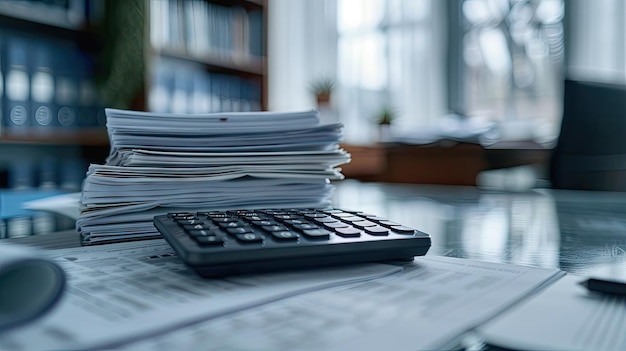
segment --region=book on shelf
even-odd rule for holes
[[[236,62],[244,62],[264,56],[263,21],[263,12],[260,8],[249,10],[239,5],[227,6],[202,0],[180,1],[171,0],[167,1],[151,0],[150,5],[150,44],[157,49],[166,49],[185,52],[192,57],[201,57],[210,56]]]
[[[4,87],[4,106],[5,110],[3,112],[4,120],[7,130],[14,131],[22,130],[30,126],[32,122],[29,117],[30,113],[30,77],[28,63],[29,54],[27,37],[16,35],[7,38],[3,38],[6,42],[6,69]]]
[[[77,127],[77,111],[79,88],[79,73],[77,69],[77,58],[75,54],[76,48],[68,42],[60,43],[57,49],[57,57],[56,93],[56,102],[58,106],[57,117],[56,115],[57,122],[60,127]],[[61,54],[63,53],[71,53],[68,55]]]
[[[31,112],[33,116],[32,121],[33,126],[42,131],[49,131],[52,127],[57,125],[56,120],[57,108],[55,98],[56,98],[55,73],[52,68],[58,66],[52,61],[57,59],[52,43],[42,41],[32,41],[32,50],[31,91]]]
[[[193,113],[238,112],[261,111],[261,85],[259,79],[244,78],[234,74],[207,72],[200,64],[184,63],[173,60],[159,59],[153,66],[152,77],[149,89],[148,100],[149,110],[154,112]]]

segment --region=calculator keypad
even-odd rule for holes
[[[398,234],[411,235],[415,233],[414,229],[404,226],[381,217],[354,212],[340,210],[292,209],[294,210],[249,210],[171,213],[167,215],[174,221],[200,246],[221,246],[233,239],[240,243],[250,244],[254,243],[259,244],[271,239],[277,242],[292,242],[299,239],[303,236],[313,240],[328,240],[334,235],[344,238],[359,238],[363,236],[387,236],[393,233]]]

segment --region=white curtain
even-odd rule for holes
[[[569,12],[568,45],[568,73],[570,77],[576,79],[615,83],[626,83],[626,25],[625,21],[626,13],[626,3],[622,0],[568,0],[566,4]]]
[[[431,124],[444,113],[445,21],[443,1],[431,0],[269,0],[268,57],[269,97],[268,106],[272,111],[316,107],[309,85],[317,79],[330,77],[336,82],[332,103],[332,110],[337,119],[345,124],[345,141],[356,144],[368,144],[379,139],[375,115],[384,107],[391,107],[398,115],[391,128],[396,133],[409,133]]]
[[[336,0],[268,0],[268,109],[276,111],[307,109],[316,107],[315,99],[310,90],[310,86],[313,81],[322,77],[335,78],[336,74],[337,39],[336,22]]]

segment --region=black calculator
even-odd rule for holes
[[[372,214],[338,209],[259,209],[253,210],[178,212],[154,217],[155,226],[187,265],[203,277],[212,277],[293,269],[313,268],[333,265],[396,260],[413,260],[414,256],[425,255],[431,246],[430,236],[417,230]]]

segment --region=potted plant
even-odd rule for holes
[[[318,106],[323,105],[329,104],[332,92],[334,88],[335,83],[333,79],[327,78],[323,78],[315,81],[311,84],[311,90],[315,96]]]
[[[384,106],[378,113],[376,117],[376,121],[378,125],[379,129],[379,137],[380,141],[383,141],[389,138],[389,130],[390,126],[397,116],[397,112],[389,106]]]

